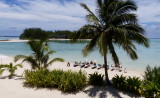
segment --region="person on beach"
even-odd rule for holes
[[[127,73],[127,69],[125,67],[124,72],[125,73]]]
[[[68,61],[67,66],[68,67],[70,67],[70,63]]]

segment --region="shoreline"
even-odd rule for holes
[[[0,87],[1,97],[4,98],[55,98],[53,97],[60,98],[76,98],[74,97],[81,98],[100,98],[100,96],[107,96],[107,98],[117,97],[128,98],[132,97],[136,97],[136,95],[123,91],[118,90],[112,87],[106,87],[90,86],[90,85],[85,88],[77,93],[73,94],[67,93],[63,93],[60,91],[56,89],[49,89],[43,88],[39,89],[35,88],[24,87],[23,82],[24,84],[24,78],[19,76],[22,76],[24,72],[24,70],[31,69],[30,65],[27,63],[23,63],[23,68],[17,68],[19,69],[15,72],[18,77],[14,77],[13,79],[7,79],[9,78],[5,77],[9,75],[8,71],[5,71],[0,78]],[[51,65],[53,66],[49,66],[48,70],[61,69],[65,71],[68,70],[77,71],[82,70],[83,72],[84,70],[87,75],[97,72],[101,74],[104,74],[104,69],[102,68],[98,70],[96,69],[86,68],[86,69],[78,67],[74,67],[73,68],[72,63],[70,67],[67,67],[67,63],[66,62],[60,63],[62,62],[56,62]],[[134,71],[127,71],[127,73],[115,71],[110,71],[109,69],[108,73],[110,81],[116,74],[120,75],[123,74],[123,76],[129,76],[133,77],[135,76],[140,78],[140,79],[144,78],[142,76],[143,73],[141,73]],[[9,59],[4,59],[3,62],[4,64],[7,63],[13,62],[13,58],[7,58]],[[92,95],[89,94],[93,93],[93,89],[96,94]],[[16,62],[18,63],[13,63],[16,64],[21,63],[21,61]]]
[[[30,40],[26,40],[16,39],[7,39],[5,40],[0,40],[0,42],[28,42]],[[72,39],[61,39],[51,38],[53,39],[49,39],[49,41],[57,41],[55,40],[60,41],[66,41],[64,40],[68,41]],[[81,39],[79,40],[84,40],[89,41],[91,39]]]
[[[73,62],[69,62],[70,63],[70,67],[67,67],[67,64],[68,62],[56,62],[52,64],[53,65],[48,67],[50,68],[47,68],[52,70],[53,69],[57,69],[70,70],[77,71],[82,70],[88,73],[89,74],[90,74],[97,71],[98,72],[102,74],[104,74],[104,68],[102,68],[98,70],[97,68],[93,69],[91,67],[85,68],[81,68],[79,67],[81,66],[73,67]],[[115,70],[111,71],[111,66],[108,71],[108,73],[115,74],[113,75],[119,74],[123,74],[129,76],[127,75],[135,76],[133,75],[138,76],[141,78],[143,77],[141,76],[145,73],[142,71],[128,70],[127,68],[127,73],[124,72],[124,68],[123,67],[121,72],[120,72],[117,70]],[[22,63],[21,62],[21,60],[15,63],[13,59],[14,59],[13,57],[9,56],[9,58],[6,58],[2,60],[3,64],[8,64],[12,62],[14,64]],[[30,69],[30,65],[27,63],[25,63],[22,65],[26,66],[24,70],[26,69]]]

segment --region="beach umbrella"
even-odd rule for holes
[[[1,65],[2,63],[2,59],[5,59],[10,57],[2,54],[0,54]]]

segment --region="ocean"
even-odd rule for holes
[[[115,47],[116,51],[120,60],[121,64],[123,68],[127,68],[129,70],[140,71],[144,71],[147,65],[149,65],[152,67],[156,66],[160,66],[160,39],[150,39],[150,48],[146,48],[142,46],[136,45],[137,49],[137,53],[139,58],[138,60],[131,60],[125,51],[118,47]],[[50,49],[56,50],[57,52],[50,57],[51,59],[56,57],[60,57],[65,59],[66,62],[82,61],[82,62],[86,59],[88,59],[90,61],[96,60],[97,62],[98,63],[103,64],[103,58],[96,49],[92,52],[86,57],[83,56],[82,51],[82,50],[88,42],[87,41],[83,41],[76,43],[70,43],[69,41],[65,41],[61,40],[63,41],[53,41],[49,42],[49,45]],[[1,54],[14,57],[16,55],[20,54],[25,55],[29,55],[32,53],[28,45],[24,42],[0,42],[0,54]],[[109,65],[113,64],[110,54],[106,57],[108,57],[108,63]],[[0,36],[0,40],[3,39],[19,39],[17,38],[9,38],[11,37],[5,38],[3,37],[2,39]]]

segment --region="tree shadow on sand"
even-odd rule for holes
[[[130,93],[124,91],[120,91],[116,89],[111,86],[104,87],[94,86],[89,86],[91,87],[87,87],[84,91],[84,93],[88,94],[88,96],[92,97],[107,98],[111,96],[108,96],[108,94],[113,96],[112,97],[120,98],[124,98],[119,94],[121,93],[126,95],[130,97],[139,97],[141,96],[134,95]]]

